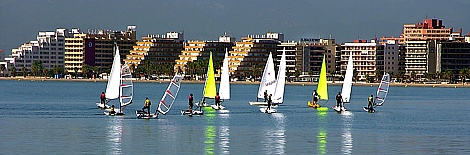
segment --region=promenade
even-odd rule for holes
[[[27,81],[56,81],[79,82],[107,82],[107,79],[67,79],[63,78],[59,79],[39,77],[34,77],[30,76],[24,77],[16,76],[18,77],[0,77],[0,80],[4,80]],[[412,83],[395,83],[391,82],[389,86],[416,87],[445,87],[462,88],[460,87],[470,88],[470,84],[434,84]],[[143,80],[137,79],[132,82],[138,82],[161,83],[167,83],[170,79],[150,80]],[[317,82],[286,82],[287,85],[301,85],[306,86],[313,85],[317,85]],[[360,82],[354,83],[353,81],[353,86],[369,86],[373,87],[378,86],[379,83],[370,83]],[[232,81],[231,84],[259,84],[258,80],[254,82],[244,81]],[[182,83],[203,83],[206,81],[201,80],[195,81],[197,80],[183,80]],[[342,81],[337,81],[333,82],[328,80],[328,85],[334,85],[338,86],[342,85]],[[217,83],[220,81],[216,81]]]

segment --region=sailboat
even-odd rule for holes
[[[230,89],[229,76],[228,57],[228,52],[226,52],[225,55],[222,67],[221,81],[219,85],[219,96],[221,100],[229,100],[230,98]],[[212,108],[216,110],[222,110],[226,108],[222,105],[217,106],[215,105],[211,105]]]
[[[353,63],[352,54],[351,52],[348,61],[346,72],[345,76],[341,93],[342,99],[342,104],[343,104],[342,108],[334,106],[333,109],[338,112],[345,111],[348,109],[344,108],[344,103],[350,103],[350,99],[352,86],[353,70]]]
[[[386,97],[388,93],[389,88],[390,76],[388,73],[385,73],[382,77],[381,81],[378,87],[376,94],[376,98],[374,104],[374,106],[382,106],[385,101]],[[369,109],[367,106],[362,108],[364,109],[364,110],[369,112]],[[375,112],[375,110],[373,108],[371,112]]]
[[[266,106],[267,104],[267,102],[259,102],[258,99],[264,99],[264,95],[265,91],[266,91],[268,95],[271,94],[273,94],[276,88],[277,81],[276,80],[274,68],[273,58],[272,57],[272,53],[269,54],[269,55],[264,69],[262,78],[260,84],[257,96],[257,101],[255,102],[249,102],[250,105],[262,106]]]
[[[285,87],[285,81],[286,63],[286,58],[285,51],[282,52],[284,53],[282,53],[279,67],[276,85],[274,94],[272,98],[272,104],[275,105],[282,104],[283,102],[284,93]],[[268,110],[267,111],[265,107],[260,108],[260,112],[273,113],[277,112],[276,109],[275,109],[272,107]]]
[[[319,100],[324,100],[328,101],[328,89],[326,71],[326,67],[325,54],[323,57],[320,73],[319,80],[317,87],[317,91],[319,98]],[[312,104],[314,103],[311,103],[307,105],[310,107],[316,108],[319,110],[325,110],[328,108],[326,107],[320,107],[320,105],[319,104],[315,105]]]
[[[119,104],[120,102],[119,109],[115,109],[115,114],[110,113],[109,105],[104,105],[100,103],[96,103],[98,107],[107,109],[103,112],[107,115],[123,115],[123,111],[126,106],[132,103],[133,97],[133,88],[132,77],[131,72],[129,66],[125,65],[121,67],[120,60],[120,56],[118,47],[116,47],[116,53],[113,62],[110,74],[108,81],[105,95],[108,102],[119,98]]]
[[[178,94],[180,87],[181,82],[183,77],[177,74],[176,74],[170,82],[160,101],[156,111],[152,114],[148,114],[147,112],[141,110],[137,110],[136,112],[137,118],[149,119],[152,118],[158,118],[158,113],[160,113],[164,115],[169,112]]]

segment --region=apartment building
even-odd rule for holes
[[[379,58],[384,58],[384,46],[379,44],[374,40],[368,42],[365,40],[356,40],[351,43],[345,43],[341,45],[341,72],[343,76],[346,71],[347,62],[350,55],[352,55],[353,61],[353,67],[357,72],[357,77],[353,77],[358,79],[356,80],[366,80],[366,76],[372,77],[376,77],[376,70],[384,72],[379,68],[383,68],[383,64],[384,60]]]
[[[73,72],[82,73],[84,72],[82,69],[84,62],[84,51],[85,47],[84,40],[85,39],[87,34],[82,33],[78,28],[73,28],[70,33],[70,37],[65,38],[65,48],[64,63],[65,71],[69,73],[75,73]]]
[[[446,71],[448,69],[452,70],[456,76],[458,75],[461,69],[465,68],[470,69],[470,43],[457,41],[447,40],[449,41],[439,41],[435,42],[436,44],[436,54],[437,56],[436,71],[442,73]]]

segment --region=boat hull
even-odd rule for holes
[[[203,115],[203,111],[201,110],[193,110],[191,114],[189,110],[181,110],[181,114],[184,115]]]
[[[136,113],[137,118],[142,119],[153,119],[158,118],[158,113],[149,114],[146,112],[141,110],[137,110]]]
[[[276,109],[272,108],[269,109],[269,111],[266,107],[262,107],[261,109],[260,107],[260,112],[265,113],[272,114],[270,113],[275,113],[278,111]]]

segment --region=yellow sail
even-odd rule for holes
[[[320,97],[320,100],[328,100],[328,93],[327,84],[326,69],[325,54],[323,58],[320,74],[319,81],[317,88],[317,92]]]
[[[216,88],[215,77],[213,63],[212,56],[212,52],[210,52],[210,56],[208,66],[207,74],[204,91],[204,97],[211,98],[215,98],[216,92]]]

